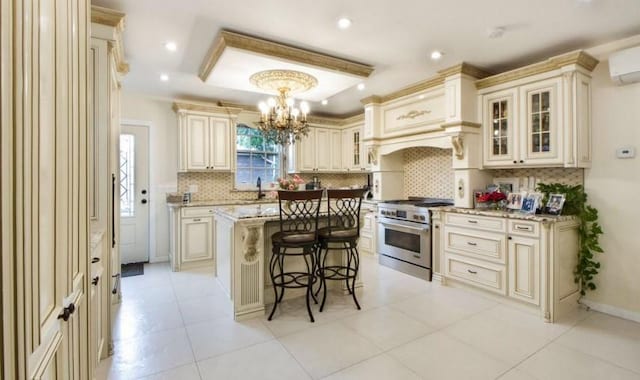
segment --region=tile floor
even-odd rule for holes
[[[328,305],[323,313],[315,312],[316,324],[308,322],[303,298],[285,302],[271,322],[264,317],[242,322],[234,322],[225,307],[224,295],[208,268],[172,274],[166,264],[146,264],[144,275],[122,279],[123,301],[115,312],[114,335],[115,355],[100,364],[97,379],[177,379],[181,380],[210,379],[488,379],[516,380],[542,379],[640,379],[640,324],[598,313],[580,310],[560,323],[546,324],[540,319],[513,308],[465,291],[422,281],[378,265],[372,257],[362,257],[364,289],[359,290],[359,299],[363,309],[357,312],[350,297],[329,294]]]

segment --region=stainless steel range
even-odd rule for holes
[[[407,200],[384,201],[378,205],[378,243],[379,263],[411,275],[431,281],[432,256],[431,249],[431,235],[429,207],[452,205],[453,201],[449,199],[431,198],[411,198]]]

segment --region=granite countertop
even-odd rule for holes
[[[220,200],[205,200],[193,201],[187,204],[180,202],[167,202],[167,206],[175,208],[190,207],[226,206],[231,206],[236,205],[247,206],[256,205],[275,204],[276,209],[278,206],[278,199],[265,198],[260,200],[255,199],[251,200],[242,199]],[[362,209],[371,210],[377,206],[378,201],[372,200],[362,200]],[[322,201],[326,201],[325,197]]]
[[[220,215],[235,221],[241,220],[260,219],[266,221],[279,220],[279,203],[273,203],[272,199],[272,203],[253,205],[246,204],[244,205],[231,205],[227,207],[221,207],[216,210],[216,214]],[[327,207],[326,202],[322,202],[320,209],[320,216],[327,216]],[[363,212],[371,212],[375,211],[371,207],[367,207],[363,204],[361,208],[361,217]]]
[[[491,210],[473,209],[461,208],[449,206],[443,207],[435,207],[430,210],[436,211],[449,212],[473,215],[495,217],[499,217],[511,219],[529,220],[534,221],[550,223],[568,221],[576,219],[576,216],[568,215],[529,214],[526,214],[515,211],[511,212],[507,211]]]

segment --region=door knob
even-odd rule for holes
[[[100,262],[100,258],[96,257],[93,257],[91,261],[91,263],[96,263]]]
[[[147,195],[147,191],[148,190],[145,189],[141,190],[141,194],[145,195],[146,193]]]
[[[58,315],[57,319],[62,319],[66,322],[75,311],[75,307],[74,303],[70,303],[68,306],[63,308],[62,312]]]
[[[141,202],[142,204],[146,204],[148,202],[147,199],[142,199]]]

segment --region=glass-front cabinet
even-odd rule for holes
[[[560,103],[561,77],[541,81],[490,93],[483,96],[483,112],[484,116],[483,125],[485,142],[484,147],[484,167],[510,167],[552,165],[563,164],[562,149],[562,137],[560,133],[559,123],[562,119],[562,108]]]
[[[485,142],[484,146],[485,152],[485,166],[503,166],[512,165],[517,156],[515,151],[516,131],[514,130],[515,124],[517,92],[514,88],[486,95],[484,101],[484,109],[485,121],[484,119]]]
[[[523,114],[525,115],[521,128],[525,135],[520,139],[521,149],[521,155],[519,163],[524,164],[546,165],[563,164],[563,159],[561,150],[562,144],[562,137],[559,126],[563,116],[560,101],[560,89],[562,85],[561,77],[547,80],[520,87],[520,97],[522,101]]]

